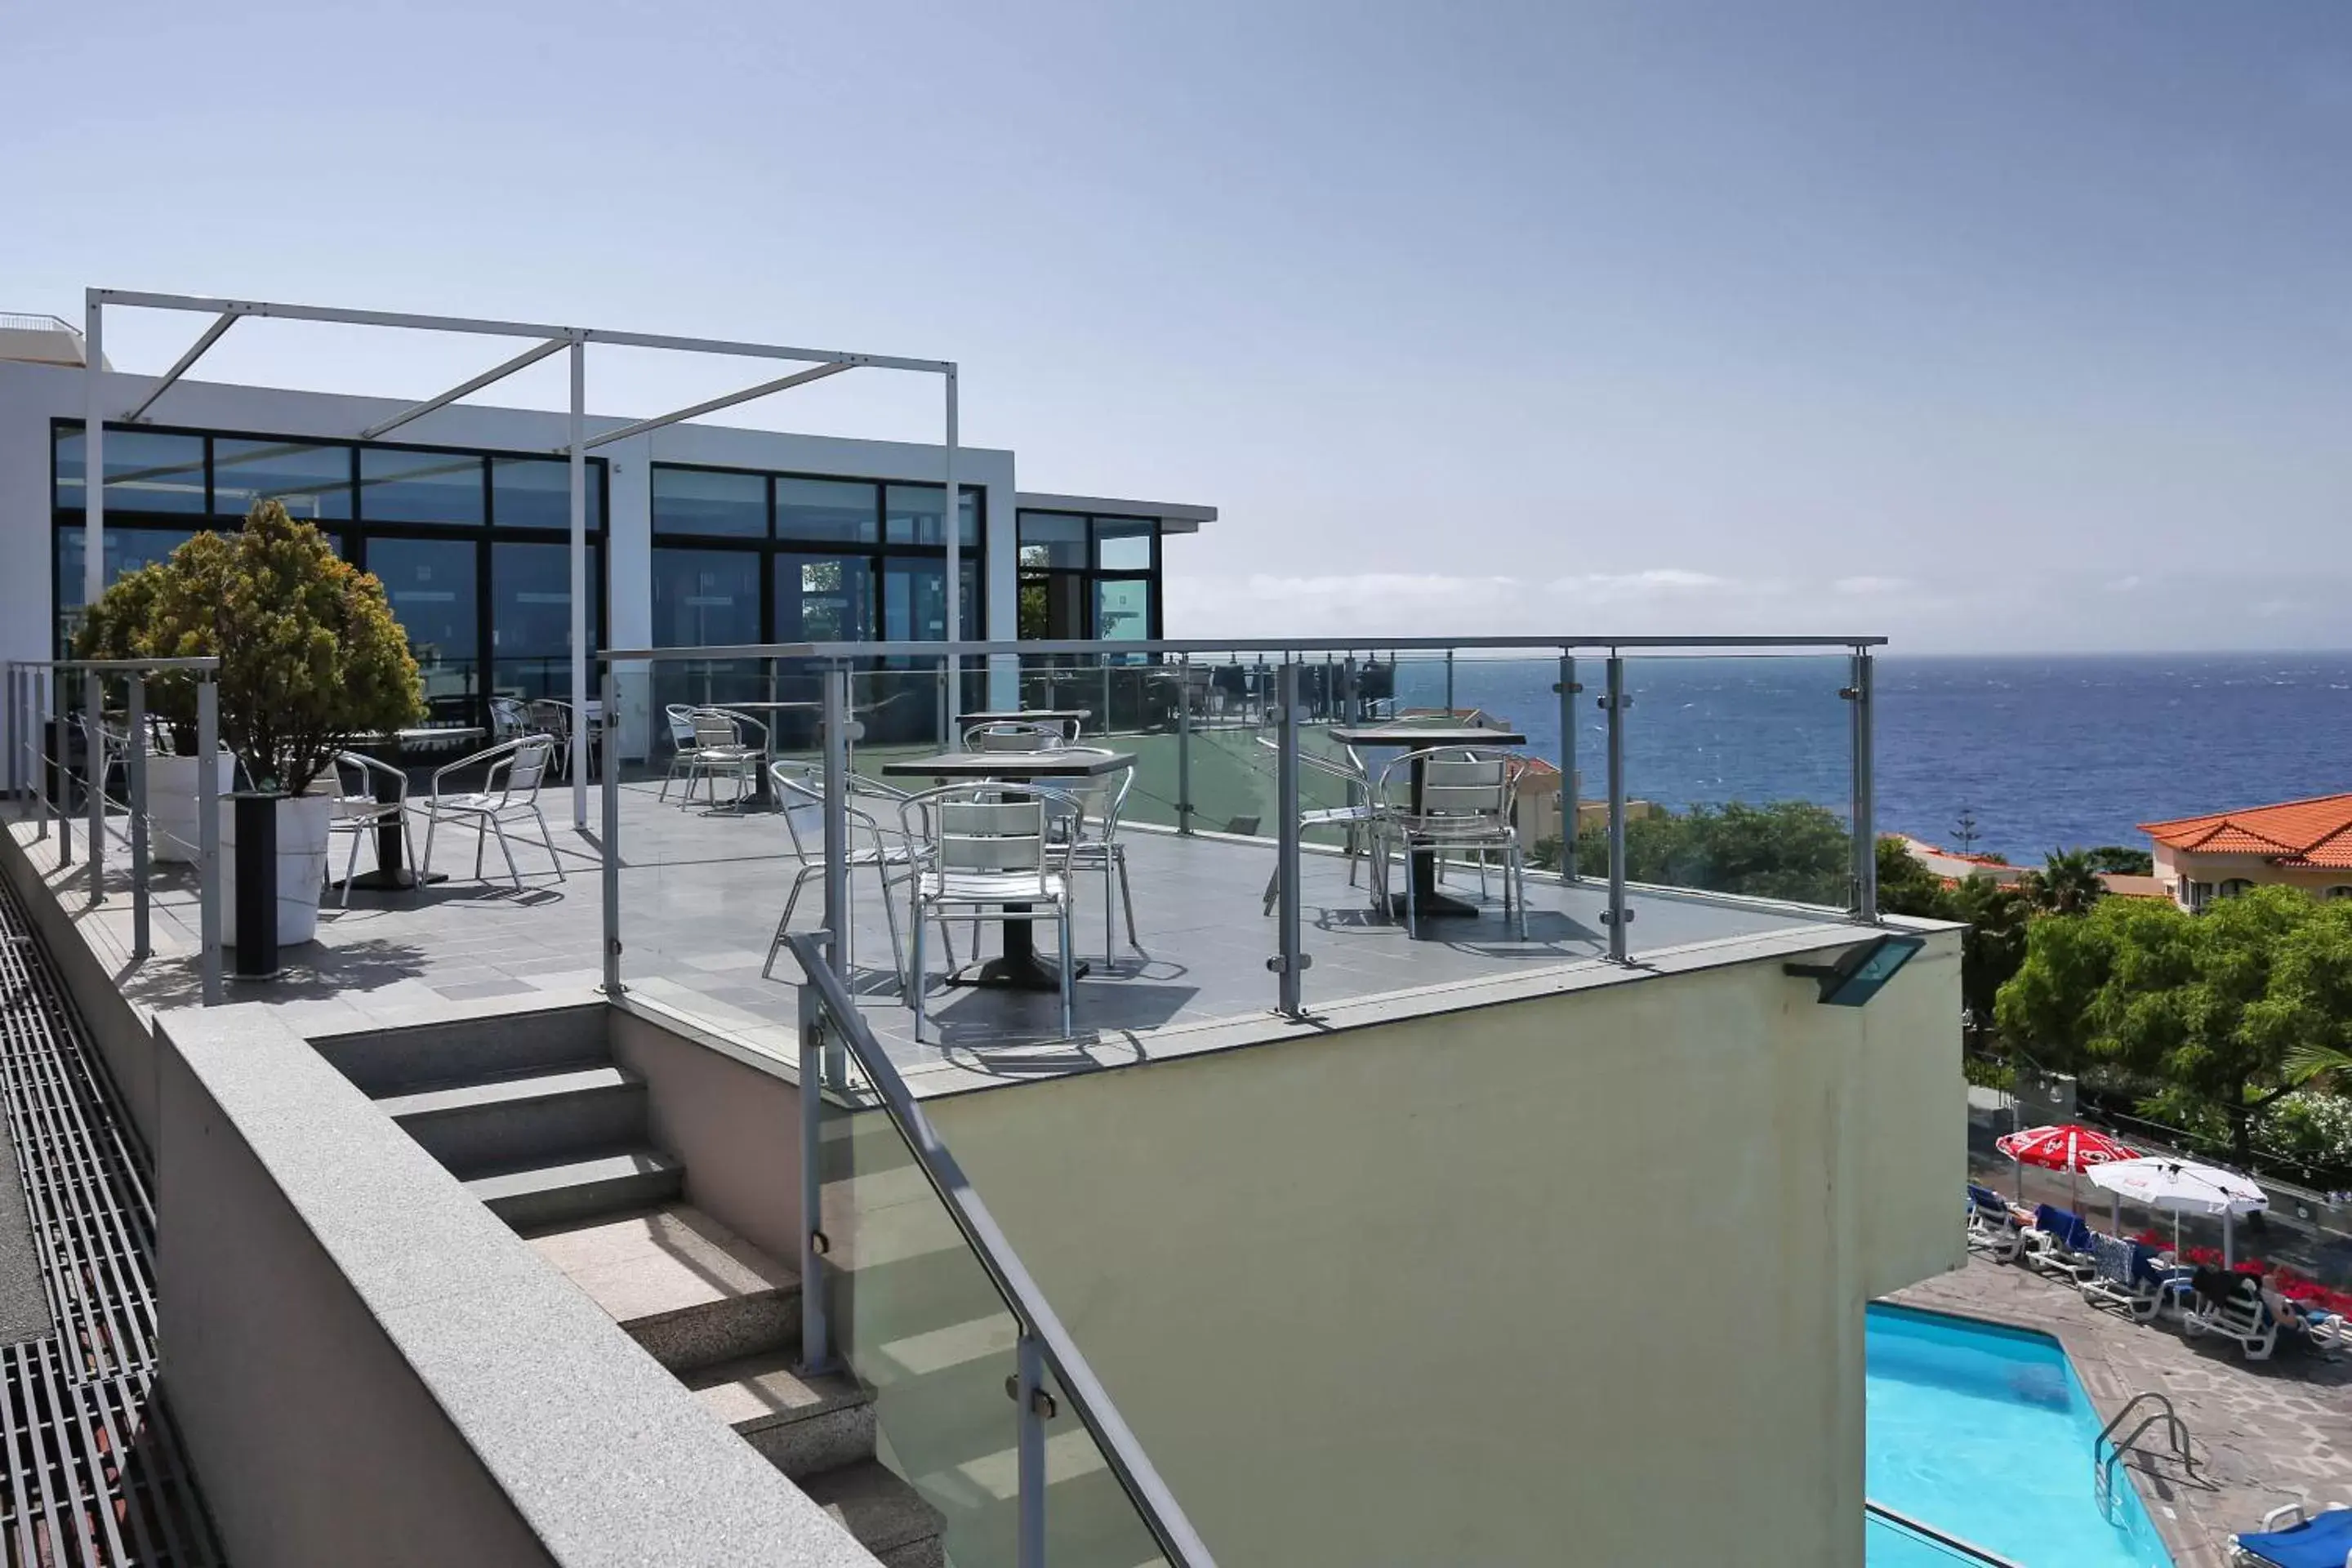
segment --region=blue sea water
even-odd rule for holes
[[[1879,827],[1951,846],[1963,810],[1976,818],[1979,848],[2034,864],[2053,846],[2146,845],[2138,822],[2352,790],[2352,653],[2098,656],[1879,657],[1876,668],[1876,821]],[[1844,810],[1850,796],[1846,659],[1829,656],[1700,658],[1627,657],[1627,794],[1678,809],[1694,804],[1804,798]],[[1516,723],[1541,754],[1557,754],[1559,730],[1555,663],[1464,658],[1454,664],[1455,705],[1482,707]],[[1579,764],[1587,800],[1604,793],[1605,718],[1594,704],[1604,677],[1601,658],[1579,659]],[[1433,706],[1444,700],[1444,664],[1422,659],[1400,667],[1400,703]]]

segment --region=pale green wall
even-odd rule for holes
[[[1964,1146],[1957,934],[1944,931],[1864,1010],[1822,1007],[1773,960],[929,1102],[937,1124],[1222,1562],[1285,1564],[1862,1563],[1863,1302],[1958,1262]]]

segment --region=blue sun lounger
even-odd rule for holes
[[[2306,1519],[2300,1504],[2289,1504],[2264,1516],[2263,1531],[2232,1536],[2233,1562],[2248,1565],[2264,1565],[2268,1568],[2345,1568],[2352,1560],[2352,1509],[2333,1509]],[[2295,1521],[2284,1528],[2273,1528],[2287,1518]]]

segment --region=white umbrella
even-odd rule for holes
[[[2225,1169],[2177,1159],[2146,1157],[2093,1166],[2085,1173],[2093,1184],[2124,1197],[2178,1215],[2186,1213],[2221,1216],[2224,1222],[2224,1267],[2233,1264],[2232,1225],[2235,1216],[2267,1209],[2267,1194],[2249,1178]]]

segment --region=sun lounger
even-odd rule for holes
[[[2276,1350],[2281,1327],[2263,1305],[2259,1282],[2251,1276],[2239,1276],[2221,1283],[2221,1289],[2199,1289],[2187,1298],[2181,1326],[2190,1338],[2211,1333],[2236,1342],[2247,1361],[2268,1360]]]
[[[2081,1290],[2086,1303],[2121,1307],[2136,1322],[2146,1323],[2155,1321],[2163,1304],[2170,1273],[2157,1265],[2157,1251],[2142,1244],[2095,1232],[2092,1238],[2093,1274],[2081,1281]]]
[[[2027,1230],[2022,1261],[2035,1269],[2079,1283],[2096,1272],[2092,1251],[2093,1230],[2078,1215],[2045,1204],[2037,1205],[2035,1224]]]
[[[1984,1252],[1996,1262],[2016,1262],[2025,1247],[2026,1229],[2014,1218],[2006,1201],[1994,1192],[1975,1184],[1969,1184],[1968,1247]]]
[[[2267,1568],[2346,1568],[2352,1563],[2352,1509],[2336,1508],[2309,1517],[2300,1503],[2289,1504],[2264,1516],[2261,1530],[2231,1537],[2233,1563]]]

